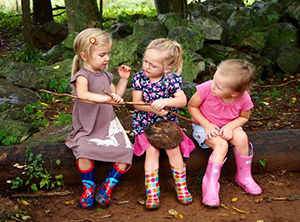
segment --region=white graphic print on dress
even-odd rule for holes
[[[124,139],[126,143],[126,148],[130,148],[131,149],[133,148],[131,143],[126,133],[118,119],[119,118],[116,118],[110,122],[109,130],[108,134],[110,134],[106,137],[109,139],[102,140],[97,138],[93,138],[89,139],[88,140],[89,143],[93,143],[97,145],[110,146],[118,146],[119,144],[115,137],[115,134],[119,133],[123,133]]]

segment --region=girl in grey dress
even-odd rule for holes
[[[115,102],[123,102],[122,96],[125,92],[131,69],[124,65],[120,66],[118,70],[120,78],[119,84],[115,87],[112,82],[113,76],[104,70],[109,62],[109,55],[112,45],[112,41],[109,34],[97,28],[90,28],[84,30],[78,34],[74,41],[74,49],[76,54],[73,59],[72,74],[70,83],[74,90],[74,95],[81,99],[91,101],[90,103],[76,100],[73,109],[73,130],[66,140],[66,145],[72,150],[76,160],[78,168],[81,174],[81,178],[83,185],[83,193],[79,199],[79,206],[85,209],[91,209],[94,205],[94,198],[103,208],[108,207],[111,202],[111,192],[123,175],[131,167],[133,152],[133,147],[126,133],[115,114],[112,105],[106,103]],[[105,180],[99,187],[95,195],[94,168],[94,160],[109,162],[114,162],[114,164]],[[112,96],[103,95],[103,90],[104,90]]]

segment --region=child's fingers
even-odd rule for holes
[[[131,68],[130,67],[125,65],[121,65],[121,69],[123,69],[127,71],[131,71]]]

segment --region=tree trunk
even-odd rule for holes
[[[99,22],[100,16],[98,9],[96,0],[65,0],[65,3],[68,20],[68,28],[70,33],[75,31],[79,32],[87,28],[93,27]]]
[[[103,26],[103,0],[100,0],[99,5],[100,19],[99,17],[100,25],[101,29]]]
[[[51,21],[53,21],[53,16],[52,11],[51,0],[33,0],[33,21],[35,26],[40,25],[42,25]]]
[[[30,12],[30,0],[22,0],[21,2],[22,6],[22,10],[23,28],[23,34],[25,43],[30,47],[33,47],[33,30],[31,17]]]
[[[182,18],[184,18],[186,17],[187,1],[188,0],[155,0],[155,3],[157,14],[164,14],[170,12],[174,12],[180,14]]]
[[[164,14],[170,12],[169,0],[155,0],[155,5],[158,16],[160,14]]]
[[[174,12],[180,14],[182,18],[185,18],[186,17],[187,1],[188,0],[169,0],[170,10],[172,12]]]

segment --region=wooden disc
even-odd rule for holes
[[[156,148],[163,149],[167,149],[174,148],[180,144],[183,140],[183,136],[182,133],[177,124],[172,121],[166,120],[161,120],[157,122],[146,127],[144,133],[151,145],[155,147]]]

